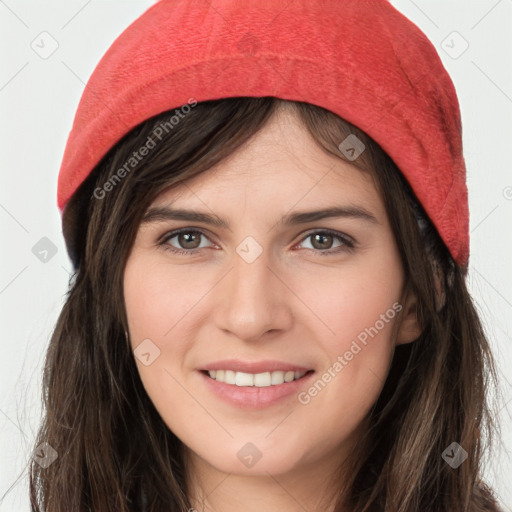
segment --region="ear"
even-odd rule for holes
[[[416,340],[420,335],[422,331],[418,321],[417,312],[417,300],[415,295],[412,292],[407,294],[399,327],[396,341],[396,345],[410,343]]]

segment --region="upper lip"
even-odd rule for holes
[[[307,371],[313,369],[298,365],[276,360],[246,361],[235,359],[231,359],[227,360],[221,360],[206,365],[201,368],[203,370],[231,370],[236,372],[253,373],[253,374],[277,371]]]

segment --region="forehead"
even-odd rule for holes
[[[176,206],[199,206],[226,211],[232,208],[239,211],[249,209],[278,209],[284,212],[294,207],[319,207],[355,204],[373,208],[376,215],[384,215],[384,204],[369,172],[363,171],[349,162],[328,153],[318,145],[301,121],[296,112],[290,109],[281,109],[268,121],[266,125],[234,153],[208,170],[160,193],[153,202],[153,206],[167,205],[171,202]]]

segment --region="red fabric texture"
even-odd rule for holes
[[[385,0],[208,0],[161,0],[146,11],[117,38],[97,65],[82,95],[65,150],[58,180],[58,206],[62,214],[69,199],[110,148],[135,126],[154,115],[183,105],[191,98],[200,101],[237,96],[270,96],[312,103],[331,111],[362,129],[384,149],[401,170],[458,264],[466,266],[469,256],[469,214],[460,112],[455,88],[434,47],[420,29]]]

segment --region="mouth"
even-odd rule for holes
[[[241,409],[248,410],[260,410],[274,406],[283,406],[286,401],[297,400],[298,393],[309,385],[314,377],[315,370],[296,369],[278,370],[256,373],[239,372],[234,370],[211,369],[207,370],[199,370],[199,374],[209,392],[224,402]]]
[[[224,384],[241,387],[260,387],[260,388],[277,386],[295,381],[299,381],[315,371],[309,370],[270,371],[259,373],[250,373],[218,369],[216,370],[201,370],[202,373],[211,379]]]
[[[256,361],[237,358],[239,359],[223,359],[201,365],[197,370],[207,390],[222,401],[238,408],[249,410],[258,410],[280,404],[282,406],[287,402],[292,404],[291,400],[306,387],[310,385],[316,371],[311,367],[311,363],[304,365],[290,361],[274,359],[263,359]]]

